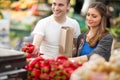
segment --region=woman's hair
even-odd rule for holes
[[[88,42],[89,43],[91,47],[95,46],[96,44],[102,37],[103,36],[105,35],[107,31],[106,32],[106,28],[107,20],[106,22],[107,18],[107,10],[106,5],[105,5],[101,2],[95,2],[91,4],[88,9],[90,8],[94,8],[99,12],[101,16],[101,20],[98,30],[95,35],[95,36],[91,38]]]

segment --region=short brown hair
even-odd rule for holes
[[[70,2],[70,0],[67,0],[68,5]]]

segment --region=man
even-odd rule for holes
[[[76,21],[66,16],[67,13],[70,8],[70,0],[53,0],[52,6],[52,10],[53,14],[52,15],[40,20],[35,27],[32,33],[34,34],[33,45],[35,45],[35,49],[34,50],[33,55],[37,55],[39,50],[41,54],[42,53],[44,54],[43,57],[48,58],[55,58],[59,53],[59,47],[60,35],[60,31],[62,26],[68,26],[73,28],[74,30],[74,44],[76,43],[75,40],[78,36],[80,34],[80,30],[79,25]]]

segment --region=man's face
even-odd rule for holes
[[[53,14],[54,16],[60,18],[58,17],[62,17],[65,16],[70,7],[70,4],[67,3],[67,0],[53,0],[52,7]]]

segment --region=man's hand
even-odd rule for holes
[[[34,57],[37,57],[38,56],[40,52],[39,51],[39,47],[35,46],[34,45],[34,49],[32,53],[30,54]]]

